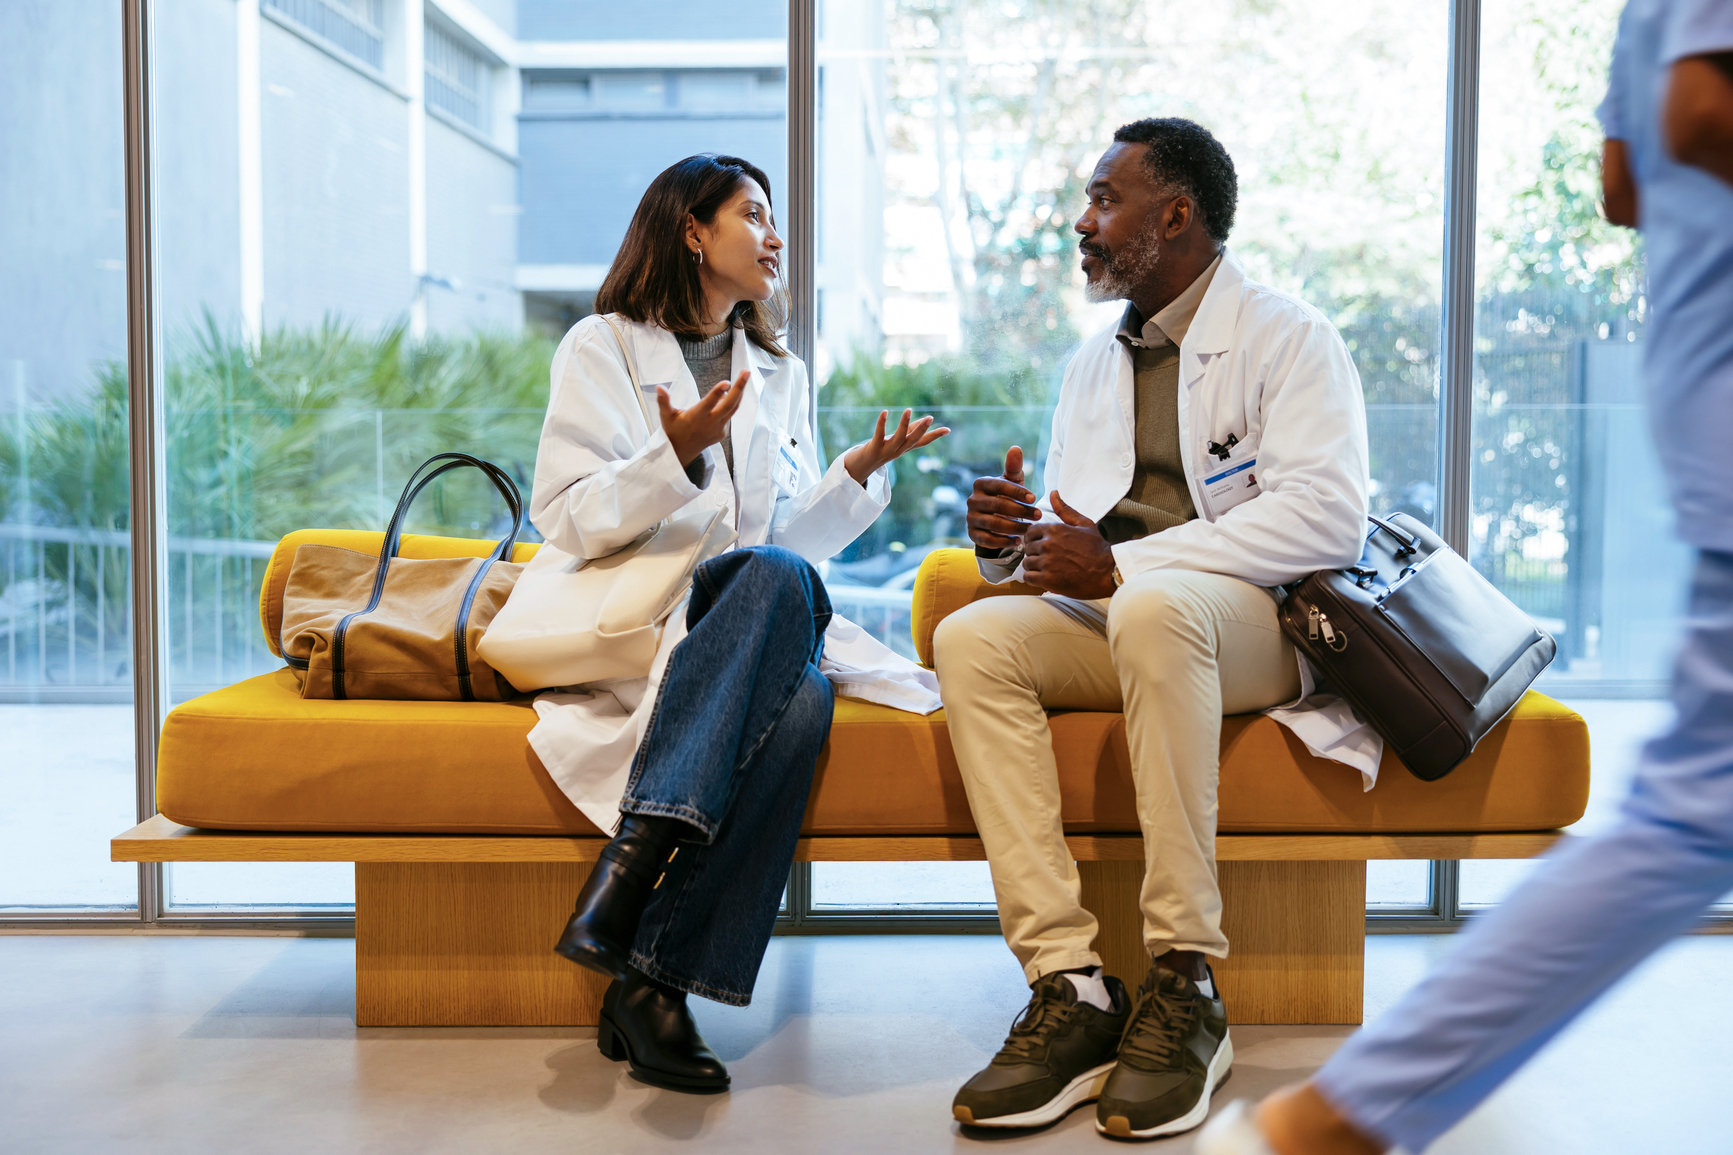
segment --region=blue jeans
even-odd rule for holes
[[[1346,1043],[1315,1077],[1316,1088],[1363,1131],[1418,1153],[1458,1122],[1626,972],[1697,921],[1706,908],[1733,887],[1733,553],[1703,553],[1695,573],[1686,638],[1676,666],[1673,699],[1678,714],[1672,730],[1648,744],[1618,825],[1604,835],[1572,844],[1549,858],[1537,874],[1494,912],[1476,918],[1445,963],[1379,1020]]]
[[[674,648],[620,808],[626,814],[677,818],[694,829],[697,839],[681,843],[674,863],[652,896],[634,942],[631,962],[638,970],[669,986],[731,1005],[747,1006],[786,884],[816,764],[832,723],[834,694],[817,667],[831,610],[821,578],[805,560],[781,547],[759,546],[723,553],[697,568],[688,614],[688,635]]]

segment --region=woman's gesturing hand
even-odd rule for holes
[[[723,381],[717,383],[696,404],[684,409],[674,409],[665,386],[657,386],[657,397],[662,425],[682,467],[688,466],[706,448],[721,441],[726,432],[728,424],[742,403],[750,372],[743,369],[733,382]]]
[[[857,483],[863,485],[873,472],[911,450],[921,448],[948,434],[949,427],[930,428],[934,419],[931,414],[911,423],[912,410],[905,409],[896,429],[887,437],[886,430],[888,411],[881,411],[872,436],[846,452],[843,459],[846,470]]]

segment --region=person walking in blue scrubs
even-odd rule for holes
[[[1417,1154],[1464,1117],[1624,974],[1697,921],[1707,907],[1733,888],[1733,0],[1631,0],[1621,18],[1601,121],[1607,135],[1603,179],[1608,220],[1643,230],[1652,310],[1645,341],[1645,373],[1653,427],[1684,539],[1699,552],[1672,693],[1677,716],[1671,731],[1649,743],[1615,829],[1558,852],[1496,912],[1477,918],[1447,962],[1384,1017],[1354,1037],[1307,1083],[1276,1093],[1252,1112],[1235,1103],[1200,1136],[1199,1155],[1367,1155],[1398,1146]]]

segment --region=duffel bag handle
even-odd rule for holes
[[[395,557],[401,546],[402,527],[412,503],[426,486],[447,472],[468,466],[481,470],[492,482],[507,504],[512,516],[512,525],[509,534],[501,540],[489,556],[496,560],[509,561],[524,522],[524,509],[520,492],[512,478],[492,462],[459,452],[447,452],[432,456],[415,470],[406,485],[388,524],[380,556],[382,570],[391,557]],[[442,463],[424,475],[436,463]]]
[[[488,476],[512,512],[512,529],[482,561],[463,596],[454,631],[456,661],[463,701],[475,701],[467,661],[467,621],[476,593],[494,561],[509,561],[525,518],[522,497],[513,479],[495,464],[465,453],[450,452],[433,455],[413,472],[389,521],[376,567],[371,596],[365,608],[348,613],[336,625],[332,650],[332,697],[345,700],[344,640],[353,619],[373,613],[382,597],[390,564],[401,546],[402,528],[410,506],[423,488],[444,473],[469,466],[480,470]],[[279,638],[279,650],[291,666],[307,670],[307,660],[291,657],[283,638]]]

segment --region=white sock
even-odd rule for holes
[[[1196,980],[1195,983],[1203,997],[1213,999],[1215,996],[1215,989],[1213,985],[1213,977],[1206,972],[1206,977],[1200,980]]]
[[[1104,982],[1103,968],[1098,966],[1086,975],[1066,971],[1065,976],[1074,986],[1079,1002],[1088,1004],[1104,1011],[1111,1011],[1112,1001]]]

